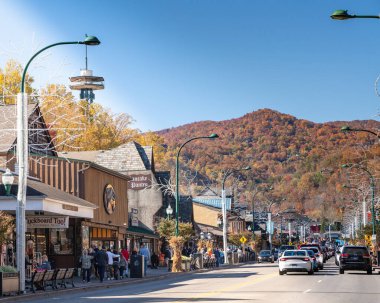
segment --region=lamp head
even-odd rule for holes
[[[333,12],[333,13],[330,17],[335,20],[344,20],[348,19],[355,18],[355,15],[350,15],[347,10],[337,10]]]
[[[344,168],[348,168],[352,166],[349,164],[344,164],[340,167]]]
[[[251,167],[249,166],[245,166],[247,167],[242,168],[242,170],[251,170]]]
[[[213,139],[218,138],[220,137],[216,134],[214,133],[213,133],[207,138]]]
[[[173,210],[170,205],[170,203],[166,209],[167,216],[168,215],[172,215],[173,214]]]
[[[93,36],[86,36],[85,40],[81,43],[83,44],[93,46],[99,45],[101,43],[99,39],[97,37]]]
[[[6,195],[9,196],[10,194],[11,187],[14,181],[14,177],[10,170],[7,168],[5,173],[2,174],[2,182],[4,185],[6,191]]]
[[[344,126],[342,127],[341,128],[342,133],[343,132],[348,132],[353,130],[348,126]]]

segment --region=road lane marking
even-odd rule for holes
[[[199,299],[213,296],[214,295],[220,295],[220,294],[236,290],[243,287],[272,278],[279,275],[277,274],[279,273],[274,273],[265,275],[257,277],[258,276],[256,276],[248,281],[243,283],[239,283],[223,289],[224,290],[219,290],[211,291],[199,294],[199,295],[187,298],[179,299],[181,300],[174,302],[176,303],[193,301]]]
[[[311,291],[311,289],[308,289],[303,292],[303,293],[307,293]]]
[[[320,283],[323,281],[321,280],[316,281],[319,283]]]

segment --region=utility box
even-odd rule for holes
[[[131,255],[130,260],[130,277],[133,278],[143,278],[144,276],[144,257],[141,255]]]

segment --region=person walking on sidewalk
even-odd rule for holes
[[[149,248],[146,248],[144,243],[141,243],[140,248],[140,256],[141,254],[144,258],[144,276],[146,276],[147,270],[147,266],[148,262],[150,259],[150,253],[148,249]]]
[[[128,277],[127,272],[126,274],[126,269],[128,265],[128,263],[123,254],[122,253],[121,251],[120,254],[119,269],[120,275],[119,273],[120,279],[123,279],[124,277]]]
[[[108,266],[108,255],[107,255],[105,246],[102,246],[102,249],[97,252],[96,257],[96,262],[98,266],[98,270],[100,282],[103,283],[106,266]]]
[[[114,258],[118,260],[117,261],[118,263],[119,255],[117,254],[113,254],[115,253],[111,252],[110,248],[108,248],[106,253],[108,257],[107,275],[108,280],[114,279],[114,262]]]
[[[125,246],[121,251],[121,253],[124,257],[126,261],[127,264],[126,265],[125,272],[125,276],[128,277],[128,267],[130,255],[129,254],[127,246]]]
[[[93,256],[89,255],[87,249],[84,249],[80,258],[81,267],[82,271],[82,279],[83,283],[85,282],[89,283],[90,281],[91,274],[92,262]]]

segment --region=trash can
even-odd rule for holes
[[[144,257],[141,255],[131,255],[130,260],[130,277],[133,278],[143,278],[144,276]]]

